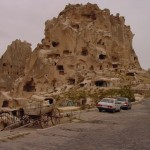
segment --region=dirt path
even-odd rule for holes
[[[150,150],[150,99],[140,104],[135,105],[131,110],[123,110],[119,113],[111,113],[94,111],[81,114],[80,119],[81,117],[81,122],[75,123],[71,123],[63,124],[53,127],[42,130],[40,129],[36,130],[32,130],[30,134],[23,137],[5,141],[6,142],[0,142],[0,149],[3,150],[45,150],[95,150],[99,149],[106,150]]]

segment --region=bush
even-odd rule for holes
[[[134,102],[135,101],[134,92],[132,91],[130,86],[126,86],[122,87],[119,91],[121,97],[125,97],[129,98],[131,102]]]

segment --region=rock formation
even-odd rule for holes
[[[6,51],[3,55],[0,60],[0,90],[4,90],[8,91],[8,90],[12,89],[12,84],[18,77],[23,76],[24,76],[24,72],[26,60],[30,57],[32,51],[31,48],[31,44],[28,43],[24,41],[25,42],[21,42],[20,40],[14,40],[11,45],[8,46]]]
[[[15,69],[16,70],[15,74],[19,76],[13,87],[12,93],[16,96],[23,96],[30,95],[35,92],[40,93],[44,92],[49,93],[60,90],[63,91],[72,86],[77,86],[80,88],[115,87],[128,82],[135,85],[140,82],[136,75],[138,74],[142,74],[142,70],[139,63],[138,58],[132,46],[132,40],[134,35],[131,31],[129,26],[125,25],[125,19],[117,13],[114,17],[108,9],[101,10],[97,5],[88,3],[87,5],[67,5],[65,9],[59,14],[57,18],[54,18],[45,22],[45,36],[37,46],[31,55],[29,45],[25,47],[29,50],[28,51],[23,48],[26,57],[20,57],[20,50],[17,54],[16,64],[20,71]],[[13,67],[11,61],[7,58],[8,62],[4,62],[4,55],[1,60],[4,68],[5,64],[9,64],[9,68]],[[24,62],[22,65],[17,62],[21,60],[20,59],[25,61],[30,55],[30,58],[27,63],[23,72]],[[24,76],[20,76],[24,74]]]

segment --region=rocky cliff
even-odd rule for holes
[[[136,78],[136,74],[142,70],[139,63],[138,58],[132,46],[132,40],[134,35],[131,31],[130,26],[125,25],[125,18],[116,13],[116,16],[112,15],[108,9],[101,10],[96,4],[92,4],[88,3],[87,5],[67,5],[63,11],[59,14],[57,18],[54,18],[45,22],[45,36],[37,46],[33,52],[25,67],[24,76],[19,78],[16,83],[15,81],[13,94],[18,96],[22,96],[27,94],[31,94],[34,92],[40,93],[44,92],[49,93],[60,90],[61,91],[65,90],[71,86],[78,86],[79,88],[116,87],[120,86],[120,84],[128,82],[136,85],[140,81]]]
[[[32,51],[31,48],[31,44],[28,43],[24,41],[25,42],[21,42],[20,40],[14,40],[11,45],[8,46],[6,51],[2,56],[0,60],[0,90],[8,90],[12,89],[12,84],[18,77],[23,76],[24,76],[25,63],[26,63],[27,58],[29,58]]]

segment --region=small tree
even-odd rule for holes
[[[132,91],[130,86],[125,86],[123,87],[119,90],[120,97],[121,96],[122,97],[126,97],[130,99],[131,101],[135,101],[135,99],[133,91]]]

